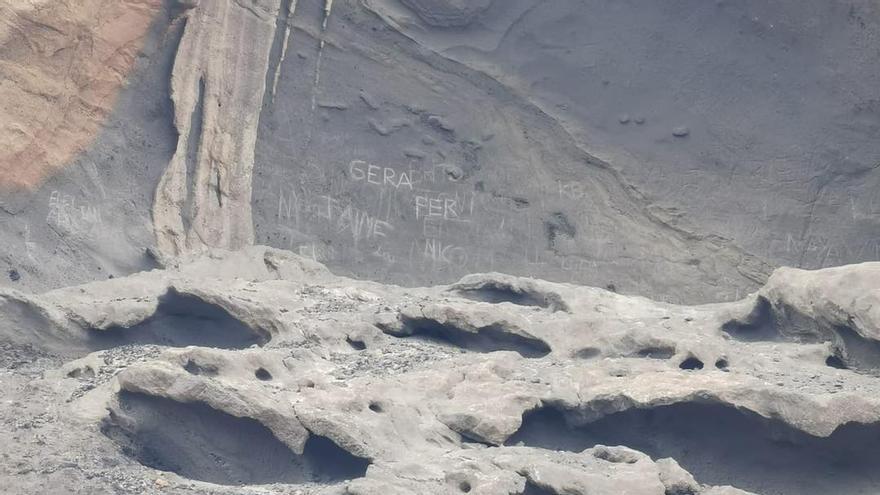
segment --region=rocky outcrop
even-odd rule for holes
[[[788,310],[797,313],[826,327],[849,327],[863,338],[870,340],[880,340],[880,306],[875,305],[878,298],[878,288],[874,286],[874,281],[880,279],[880,263],[864,263],[857,267],[851,266],[836,267],[813,271],[786,268],[777,270],[770,278],[765,286],[759,293],[759,297],[764,299],[774,308],[781,312]]]
[[[873,0],[744,2],[592,2],[577,0],[6,0],[0,8],[0,417],[0,491],[18,493],[381,495],[389,494],[644,495],[851,495],[880,492],[880,262],[803,270],[880,259],[879,110],[877,47],[880,9]]]
[[[493,274],[472,275],[454,285],[409,289],[335,276],[315,262],[272,248],[253,247],[241,252],[218,251],[152,272],[36,295],[8,292],[3,295],[2,357],[12,377],[0,415],[31,416],[16,399],[28,389],[35,402],[65,402],[51,419],[41,419],[29,430],[13,429],[18,440],[38,434],[44,443],[26,443],[16,465],[32,467],[31,453],[49,459],[85,439],[117,462],[113,477],[151,480],[193,493],[251,493],[249,485],[271,483],[280,489],[326,494],[433,493],[600,493],[678,494],[767,493],[779,494],[860,493],[877,489],[872,477],[880,432],[878,365],[868,359],[878,343],[869,326],[879,290],[873,264],[810,272],[780,269],[760,292],[739,302],[700,306],[678,306],[587,287]],[[762,334],[753,327],[762,321],[758,301],[767,306],[768,324],[783,325],[783,310],[817,331],[809,334]],[[96,461],[81,459],[73,478],[97,489],[113,482]],[[18,493],[32,493],[32,480],[26,473],[12,478]],[[859,322],[856,340],[841,337],[840,322]],[[44,380],[27,379],[34,372],[46,373]]]
[[[173,257],[211,247],[236,249],[252,244],[254,239],[251,211],[254,150],[258,122],[266,85],[266,76],[281,0],[263,0],[255,2],[239,2],[232,0],[203,0],[195,3],[183,2],[186,26],[178,49],[171,81],[172,98],[175,110],[174,120],[179,136],[176,151],[158,185],[152,212],[158,250]]]

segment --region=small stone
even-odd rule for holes
[[[19,272],[15,269],[11,269],[8,271],[8,275],[11,281],[16,282],[20,280],[21,276]]]
[[[163,478],[159,477],[161,478],[156,478],[154,484],[159,488],[165,488],[169,486],[170,484],[168,481]]]
[[[625,125],[629,123],[631,119],[629,115],[627,114],[623,114],[618,117],[619,124]]]
[[[646,122],[646,118],[643,116],[638,116],[633,119],[634,123],[638,125],[642,125]]]
[[[672,132],[673,136],[678,137],[685,137],[689,135],[690,131],[688,127],[682,126],[677,127],[673,128]]]
[[[376,101],[372,95],[362,90],[359,94],[360,99],[363,101],[366,106],[372,110],[376,110],[380,107],[379,102]]]
[[[420,160],[424,159],[426,157],[426,153],[416,148],[406,148],[403,150],[403,154],[406,158],[410,158]]]
[[[438,166],[446,175],[449,180],[453,181],[457,181],[461,180],[464,176],[464,172],[461,168],[456,165],[447,163],[443,163]]]
[[[455,131],[454,128],[449,121],[442,117],[436,115],[432,115],[427,118],[427,122],[431,127],[447,132],[452,133]]]

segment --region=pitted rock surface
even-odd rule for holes
[[[238,252],[215,251],[153,271],[40,294],[5,291],[2,297],[3,335],[4,441],[22,448],[5,452],[4,480],[14,493],[36,493],[40,486],[75,487],[94,493],[257,493],[373,494],[388,493],[582,494],[755,493],[761,494],[866,493],[880,486],[874,477],[880,425],[880,384],[874,363],[878,327],[872,311],[880,296],[875,263],[815,271],[779,269],[766,286],[740,302],[682,307],[600,289],[492,273],[471,275],[450,286],[405,288],[336,276],[315,261],[272,248],[254,247]]]

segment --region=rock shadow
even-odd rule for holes
[[[880,492],[880,425],[848,424],[839,428],[828,438],[815,437],[795,429],[778,420],[769,419],[725,405],[688,402],[647,409],[633,409],[613,414],[587,424],[575,425],[570,414],[553,407],[546,407],[526,414],[521,429],[508,440],[507,445],[520,444],[548,449],[578,452],[596,445],[623,445],[643,452],[655,459],[673,457],[700,482],[715,485],[730,485],[764,495],[854,495]]]
[[[270,340],[268,333],[250,328],[221,307],[206,302],[195,297],[171,290],[160,299],[156,312],[149,318],[138,324],[128,327],[112,327],[105,330],[89,329],[89,345],[97,350],[133,344],[152,344],[176,347],[197,346],[230,349],[243,349],[256,345],[262,346]]]
[[[303,455],[296,454],[267,428],[254,419],[235,417],[200,403],[185,403],[138,393],[122,392],[119,396],[119,408],[113,409],[102,425],[102,432],[120,445],[124,453],[147,467],[176,473],[185,478],[225,485],[236,485],[309,482],[328,483],[354,479],[365,475],[369,461],[352,455],[326,438],[314,435],[308,438]]]

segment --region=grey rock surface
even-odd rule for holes
[[[76,9],[60,3],[12,2],[3,12],[4,26],[19,26],[20,36],[0,35],[7,101],[21,101],[25,110],[3,107],[4,141],[14,154],[0,156],[0,215],[3,285],[37,291],[127,274],[157,266],[147,249],[161,257],[257,243],[292,250],[352,277],[410,286],[452,283],[468,273],[494,271],[595,286],[677,303],[734,301],[759,288],[778,265],[812,269],[879,259],[878,112],[880,65],[875,51],[880,15],[875,1],[783,0],[768,4],[746,0],[657,2],[576,1],[342,0],[202,1],[154,0],[89,2]],[[58,49],[79,72],[65,77],[50,54]],[[102,53],[123,59],[105,75]],[[97,111],[78,105],[53,108],[65,101],[89,102]],[[76,133],[55,122],[55,114],[66,116]],[[65,98],[42,98],[63,85]],[[98,48],[77,50],[82,38]],[[62,139],[40,139],[52,131]]]
[[[880,293],[876,262],[815,271],[779,269],[762,289],[738,302],[682,307],[590,287],[492,273],[471,275],[452,285],[409,288],[339,277],[311,259],[259,245],[236,252],[216,250],[149,272],[37,294],[5,290],[0,298],[0,340],[2,440],[4,461],[0,477],[11,493],[194,493],[385,494],[389,493],[572,494],[858,494],[875,492],[880,418],[878,323],[874,312]]]

